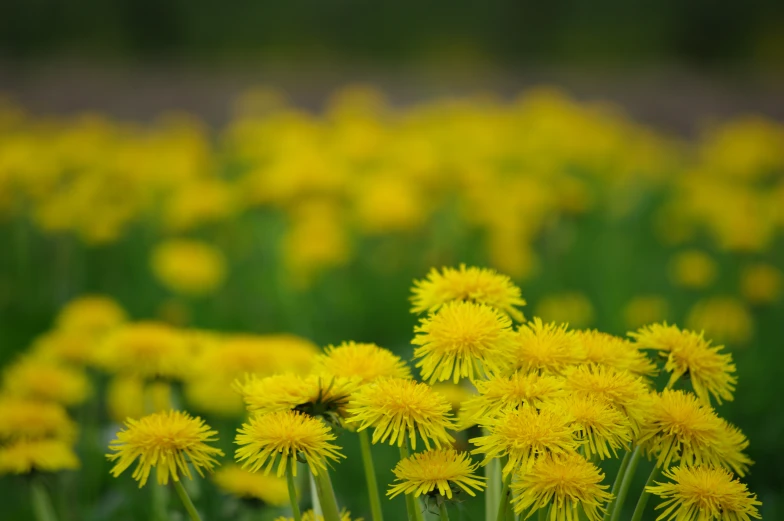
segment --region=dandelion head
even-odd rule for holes
[[[605,401],[588,395],[578,394],[571,394],[558,401],[556,406],[562,409],[572,420],[576,428],[575,437],[581,444],[586,456],[597,456],[601,459],[616,457],[618,449],[626,447],[630,444],[633,432],[628,417],[616,408]]]
[[[403,493],[417,497],[421,495],[438,495],[451,499],[455,493],[463,491],[471,496],[475,496],[474,490],[482,490],[485,486],[484,477],[475,474],[479,464],[472,462],[468,454],[451,449],[435,449],[420,453],[416,453],[398,463],[393,471],[397,482],[391,486],[387,494],[391,498]]]
[[[402,359],[388,350],[371,343],[344,342],[338,346],[328,346],[325,350],[325,354],[319,356],[316,361],[316,371],[334,376],[359,379],[360,383],[367,383],[381,377],[411,378],[411,374],[408,366]]]
[[[605,365],[620,370],[626,370],[635,374],[650,376],[655,375],[657,371],[655,365],[636,345],[625,339],[595,330],[582,330],[576,332],[576,336],[583,349],[585,357],[585,362]]]
[[[55,472],[63,470],[73,470],[79,468],[80,462],[70,443],[61,439],[53,438],[49,439],[20,439],[4,445],[0,446],[0,475],[7,474],[26,474],[34,471],[45,472]]]
[[[320,470],[326,470],[327,460],[338,461],[345,456],[339,452],[341,448],[333,444],[335,437],[328,425],[319,419],[305,414],[299,411],[284,410],[267,414],[256,414],[240,427],[235,441],[240,447],[236,449],[235,457],[244,469],[254,472],[261,470],[267,475],[277,462],[276,476],[280,477],[285,474],[287,466],[291,464],[292,472],[296,474],[296,463],[300,457],[307,463],[313,474],[317,475]]]
[[[59,438],[65,440],[72,440],[76,433],[76,425],[69,417],[64,407],[56,402],[41,401],[8,396],[0,398],[0,441],[19,439]]]
[[[210,244],[199,241],[180,239],[172,239],[160,244],[153,250],[150,261],[153,272],[158,280],[168,289],[176,293],[191,296],[200,296],[212,293],[223,283],[226,275],[226,261],[222,252]]]
[[[582,362],[584,358],[584,354],[574,332],[567,329],[566,324],[544,323],[538,316],[531,321],[520,326],[515,336],[512,359],[513,368],[528,371],[545,371],[558,374],[570,366]]]
[[[56,325],[58,330],[81,332],[91,335],[101,335],[127,321],[127,315],[115,300],[105,296],[95,295],[85,295],[70,301],[61,309],[56,318]]]
[[[4,392],[8,394],[26,398],[57,402],[68,406],[80,404],[88,398],[92,391],[92,387],[84,369],[60,363],[52,359],[29,355],[24,356],[4,370],[3,381]]]

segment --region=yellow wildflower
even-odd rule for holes
[[[627,416],[610,404],[594,396],[579,394],[572,394],[556,402],[555,406],[560,408],[571,418],[576,429],[575,436],[585,452],[586,457],[597,456],[601,459],[608,458],[612,455],[617,458],[617,448],[628,448],[632,438],[632,430],[630,422]]]
[[[328,346],[325,350],[325,354],[321,355],[316,359],[315,366],[317,372],[334,376],[357,379],[362,383],[367,383],[381,377],[411,378],[410,369],[404,361],[390,351],[369,343],[356,343],[352,341],[343,343],[338,346]]]
[[[71,470],[79,468],[80,464],[79,460],[69,443],[60,439],[40,439],[36,440],[20,439],[9,444],[0,446],[0,475],[7,474],[26,474],[34,471],[43,472],[56,472],[62,470]]]
[[[604,365],[620,370],[625,370],[640,375],[655,375],[657,371],[654,363],[632,343],[625,339],[595,330],[576,331],[577,338],[583,349],[586,362]]]
[[[128,320],[124,310],[111,298],[98,295],[85,295],[70,301],[61,309],[56,318],[56,325],[58,329],[69,331],[83,332],[89,335],[100,335],[109,331]]]
[[[400,461],[393,470],[397,483],[391,486],[387,494],[391,498],[403,493],[416,496],[433,494],[436,490],[441,496],[451,499],[455,492],[464,491],[471,496],[475,496],[474,490],[481,490],[485,487],[484,478],[475,474],[478,464],[472,463],[469,454],[457,452],[453,449],[435,449],[420,453],[416,453],[409,457]]]
[[[545,323],[537,316],[531,321],[520,326],[515,336],[512,360],[512,368],[527,371],[547,371],[558,374],[570,366],[582,362],[585,356],[577,337],[573,331],[568,330],[566,324]]]
[[[0,440],[16,439],[20,438],[33,439],[53,437],[65,440],[72,440],[76,432],[76,424],[69,417],[64,407],[56,402],[41,401],[8,396],[0,397]]]
[[[210,294],[223,284],[226,274],[226,261],[222,252],[213,246],[200,241],[180,239],[171,239],[156,246],[151,255],[151,265],[153,272],[159,281],[168,289],[176,293],[191,296],[200,296]]]
[[[68,406],[80,404],[85,401],[92,391],[91,385],[84,370],[45,359],[38,356],[24,356],[5,369],[3,377],[3,385],[6,393],[21,397],[58,402]]]

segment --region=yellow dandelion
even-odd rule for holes
[[[117,302],[107,296],[93,295],[85,295],[70,301],[61,309],[56,318],[56,325],[59,330],[82,332],[91,335],[101,335],[127,321],[127,315]]]
[[[268,505],[282,507],[289,503],[287,483],[284,478],[248,471],[236,465],[232,464],[219,469],[213,476],[213,480],[221,491],[240,498],[250,498],[258,500]]]
[[[626,415],[635,434],[639,432],[646,420],[651,399],[649,386],[643,378],[627,371],[622,371],[606,366],[592,364],[575,366],[566,371],[564,387],[567,393],[572,393],[586,395],[602,400],[613,406]]]
[[[151,254],[150,262],[152,270],[157,279],[168,289],[176,293],[191,296],[203,296],[214,292],[223,282],[226,276],[226,261],[222,252],[212,245],[201,241],[181,239],[171,239],[157,245]]]
[[[685,466],[709,465],[726,467],[743,476],[752,462],[742,451],[748,446],[748,441],[739,430],[722,419],[708,406],[703,404],[693,394],[682,391],[665,390],[654,398],[649,414],[649,420],[643,428],[638,443],[649,454],[655,456],[657,467],[666,468],[676,461]]]
[[[255,473],[262,469],[267,475],[278,461],[276,476],[281,477],[285,474],[287,466],[291,464],[292,472],[296,475],[296,460],[303,458],[314,475],[318,475],[319,470],[326,470],[327,459],[338,461],[345,456],[338,451],[342,448],[330,443],[336,439],[329,427],[321,420],[297,411],[285,410],[262,415],[257,413],[239,428],[235,443],[241,446],[235,451],[235,457],[242,467]]]
[[[582,362],[584,358],[584,353],[574,332],[568,330],[566,324],[544,323],[540,318],[536,317],[531,321],[520,326],[514,338],[512,365],[514,369],[522,369],[526,371],[546,371],[554,373],[560,373],[570,366]]]
[[[318,515],[312,510],[308,510],[304,512],[303,511],[301,517],[301,521],[325,521],[324,516]],[[340,512],[340,521],[352,521],[350,513],[344,509],[344,510]],[[281,516],[274,519],[274,521],[296,521],[291,517]],[[363,521],[363,518],[357,518],[353,521]]]
[[[723,346],[711,346],[710,341],[704,339],[703,335],[692,331],[682,330],[676,326],[664,324],[653,324],[629,334],[641,348],[657,350],[667,358],[665,370],[671,373],[667,387],[671,386],[681,377],[687,375],[696,394],[708,404],[712,395],[720,405],[723,399],[732,401],[737,379],[734,375],[736,368],[729,353],[722,353]]]
[[[381,377],[411,378],[411,373],[409,367],[402,359],[388,350],[371,343],[356,343],[352,341],[343,343],[338,346],[328,346],[325,350],[325,354],[321,355],[316,359],[315,370],[320,373],[347,378],[356,378],[362,383],[367,383]]]
[[[203,469],[210,471],[217,463],[216,456],[223,456],[223,452],[206,444],[217,440],[216,433],[200,418],[191,416],[181,411],[167,411],[146,416],[138,420],[130,419],[126,420],[124,429],[118,432],[115,439],[110,443],[109,449],[115,453],[106,455],[110,461],[117,461],[111,470],[112,476],[117,477],[139,458],[132,477],[139,482],[139,487],[145,485],[153,466],[156,470],[157,482],[162,485],[168,484],[170,478],[176,482],[183,476],[192,479],[189,463],[203,477]]]
[[[29,355],[19,359],[4,371],[3,384],[6,393],[16,396],[61,403],[68,406],[80,404],[86,400],[92,392],[92,387],[86,373],[83,369],[59,363],[53,360]]]
[[[450,301],[469,301],[490,306],[506,314],[513,319],[519,321],[523,320],[523,313],[517,308],[527,303],[521,297],[521,290],[514,285],[509,277],[498,273],[490,269],[474,267],[467,267],[462,263],[458,269],[444,267],[441,272],[433,268],[424,280],[414,282],[412,301],[413,305],[412,313],[435,312]]]
[[[469,302],[456,301],[447,303],[436,312],[428,317],[420,320],[420,324],[415,328],[416,336],[411,342],[418,347],[414,351],[414,357],[420,360],[415,365],[421,370],[422,378],[432,383],[452,379],[456,384],[463,376],[473,381],[500,372],[507,363],[512,345],[511,320],[488,305]]]
[[[43,472],[55,472],[63,470],[71,470],[79,468],[80,464],[79,459],[68,442],[60,439],[41,439],[37,440],[21,439],[0,447],[0,475],[7,474],[26,474],[34,471]]]
[[[558,401],[556,406],[562,409],[572,420],[576,428],[575,437],[580,442],[587,458],[595,455],[602,459],[608,458],[612,456],[617,457],[617,448],[627,448],[631,441],[633,432],[628,417],[620,411],[605,401],[589,395],[573,394]]]
[[[508,456],[508,461],[503,470],[504,476],[518,469],[528,469],[534,463],[535,459],[545,454],[562,454],[575,450],[577,445],[574,435],[576,429],[568,415],[558,408],[544,408],[540,410],[524,403],[521,407],[507,410],[497,418],[487,422],[488,435],[468,440],[477,447],[472,453],[485,455],[484,465],[491,459]]]
[[[577,338],[583,349],[586,362],[604,365],[620,370],[627,370],[635,374],[651,376],[657,373],[656,366],[637,346],[625,339],[595,330],[576,331]]]
[[[35,341],[32,348],[32,355],[46,359],[81,366],[91,364],[94,357],[94,352],[97,342],[95,336],[80,330],[55,330],[38,337]]]
[[[716,262],[707,254],[698,250],[689,250],[680,253],[673,258],[670,265],[670,277],[674,284],[682,287],[698,289],[708,287],[715,279],[718,272],[718,268]]]
[[[478,467],[478,463],[472,463],[469,454],[451,449],[435,449],[413,455],[399,462],[393,470],[398,483],[391,485],[386,495],[392,498],[402,493],[416,496],[433,494],[437,490],[438,494],[449,499],[461,490],[472,496],[476,496],[474,490],[482,490],[485,486],[484,477],[474,474]]]
[[[761,519],[757,507],[761,505],[756,496],[748,491],[747,486],[736,479],[727,469],[710,467],[675,467],[663,472],[664,476],[673,482],[667,483],[659,483],[646,487],[647,491],[662,498],[662,502],[655,509],[665,509],[656,520],[691,521],[748,521],[752,518]]]
[[[191,344],[182,332],[164,323],[149,321],[144,321],[125,325],[108,335],[101,344],[96,354],[97,365],[110,372],[132,374],[147,378],[158,378],[179,379],[189,374],[193,353]]]
[[[56,402],[49,402],[11,397],[0,397],[0,440],[18,439],[59,438],[65,440],[72,440],[76,433],[76,424],[69,417],[64,407]]]
[[[784,291],[784,276],[780,270],[774,266],[765,264],[753,264],[744,267],[741,273],[740,288],[740,292],[747,301],[752,304],[769,304],[778,301]]]
[[[531,516],[533,512],[551,505],[550,520],[577,521],[584,518],[590,521],[600,521],[604,516],[606,505],[613,497],[607,490],[608,486],[600,484],[605,478],[600,469],[576,453],[567,453],[559,456],[548,455],[538,458],[530,469],[520,473],[519,478],[511,483],[514,510],[518,513],[529,512],[526,518]]]
[[[384,378],[363,387],[353,395],[348,408],[349,417],[347,422],[359,424],[358,431],[374,427],[372,443],[385,442],[389,438],[390,445],[404,446],[407,435],[411,448],[415,449],[417,434],[423,439],[426,448],[430,449],[430,441],[440,448],[442,444],[450,444],[454,439],[445,431],[456,428],[452,420],[450,403],[444,397],[436,392],[428,385],[411,380],[395,378]]]
[[[510,407],[516,407],[525,403],[540,409],[544,404],[564,395],[564,381],[561,377],[549,375],[541,375],[537,373],[526,373],[518,371],[509,376],[498,376],[485,381],[475,382],[479,394],[468,399],[463,405],[459,418],[461,427],[465,428],[482,422],[487,419],[494,419],[504,410]]]

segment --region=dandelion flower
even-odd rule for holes
[[[658,467],[667,468],[671,463],[679,461],[685,466],[712,465],[730,468],[742,477],[752,461],[742,452],[748,445],[746,438],[735,428],[717,416],[711,408],[701,403],[693,394],[682,391],[665,390],[654,398],[649,414],[649,418],[640,435],[639,444],[650,454],[655,455]]]
[[[413,455],[399,462],[393,471],[398,483],[391,486],[387,494],[391,498],[403,493],[415,496],[434,494],[436,490],[442,496],[451,499],[454,492],[464,491],[471,496],[475,496],[474,490],[481,490],[485,487],[484,478],[475,474],[478,464],[472,463],[468,454],[459,452],[453,449],[435,449]]]
[[[538,410],[527,404],[523,404],[520,408],[507,410],[497,418],[486,423],[490,434],[468,440],[478,448],[472,450],[473,454],[481,453],[485,455],[485,465],[490,459],[508,456],[508,461],[503,470],[504,476],[518,469],[528,469],[534,462],[536,458],[546,454],[562,454],[575,450],[578,445],[574,437],[576,428],[572,425],[571,418],[563,411],[557,408],[545,408]]]
[[[85,372],[81,369],[37,356],[24,356],[7,368],[4,373],[4,387],[6,393],[27,398],[58,402],[68,406],[80,404],[86,400],[92,391],[91,385]]]
[[[446,398],[436,392],[428,385],[411,380],[395,378],[385,378],[364,386],[353,396],[348,408],[349,417],[348,422],[359,423],[358,431],[374,427],[372,443],[385,442],[389,438],[390,445],[403,446],[408,436],[411,447],[415,449],[417,433],[423,439],[426,448],[430,449],[430,441],[440,448],[442,443],[449,444],[454,440],[445,430],[455,428],[451,416],[451,407]]]
[[[80,366],[91,364],[94,357],[94,352],[97,342],[95,337],[82,331],[55,330],[38,337],[33,344],[32,353],[36,356],[58,362],[62,362]]]
[[[348,378],[356,378],[362,383],[367,383],[381,377],[411,378],[409,366],[399,357],[388,350],[371,343],[344,342],[338,346],[328,346],[325,350],[325,354],[319,356],[316,361],[316,371],[325,374]]]
[[[261,473],[251,472],[241,468],[237,465],[232,464],[221,468],[213,476],[213,480],[220,490],[237,497],[255,499],[269,505],[282,507],[290,503],[286,479]]]
[[[596,466],[575,453],[567,453],[559,456],[548,455],[538,458],[529,470],[521,472],[519,479],[512,481],[511,488],[514,493],[513,505],[516,513],[530,511],[527,518],[535,511],[552,505],[551,519],[566,521],[580,521],[582,513],[590,521],[599,521],[604,517],[605,505],[613,496],[605,490],[609,487],[601,484],[604,475]]]
[[[157,245],[151,254],[150,262],[152,270],[157,279],[168,289],[176,293],[189,296],[203,296],[214,292],[224,281],[226,274],[226,261],[222,252],[210,244],[200,241],[180,239],[171,239]]]
[[[523,321],[523,313],[516,308],[527,304],[521,297],[521,290],[514,285],[509,277],[489,269],[473,267],[467,267],[462,263],[458,269],[444,267],[441,272],[433,268],[424,280],[414,282],[412,301],[413,305],[412,313],[435,312],[450,301],[468,301],[487,305],[497,309],[517,321]]]
[[[713,520],[738,521],[748,521],[752,518],[761,519],[757,507],[761,505],[756,496],[748,491],[747,486],[736,479],[726,469],[710,467],[676,467],[663,472],[664,476],[673,482],[667,483],[659,483],[646,487],[647,491],[660,497],[665,500],[655,508],[664,510],[656,520],[693,521],[709,521]]]
[[[710,403],[710,394],[721,404],[723,399],[732,400],[737,379],[734,375],[736,368],[729,353],[722,353],[723,346],[712,346],[702,335],[664,323],[651,325],[629,334],[641,348],[658,350],[666,359],[665,370],[671,373],[668,386],[673,385],[681,376],[688,375],[695,393],[706,403]]]
[[[303,511],[301,517],[301,521],[325,521],[324,516],[318,515],[312,510],[308,510],[304,512]],[[340,521],[352,521],[350,512],[344,510],[340,512]],[[274,519],[274,521],[296,521],[291,517],[281,516]],[[363,518],[358,518],[353,521],[363,521]]]
[[[156,468],[157,482],[162,485],[168,484],[170,478],[179,482],[181,475],[192,479],[189,463],[203,477],[203,469],[210,471],[217,463],[216,456],[222,456],[223,452],[206,444],[217,440],[215,432],[199,418],[180,411],[167,411],[146,416],[138,420],[128,419],[125,424],[126,428],[118,432],[116,439],[111,442],[108,448],[115,452],[106,456],[111,461],[117,461],[111,470],[112,476],[117,477],[139,458],[132,477],[139,482],[139,487],[145,486],[152,468]]]
[[[576,331],[576,336],[584,351],[585,362],[605,365],[620,370],[626,370],[635,374],[650,376],[655,375],[657,371],[654,363],[632,343],[625,339],[595,330]]]
[[[514,369],[546,371],[558,374],[570,366],[582,362],[585,356],[574,332],[568,330],[566,324],[544,323],[540,318],[536,317],[531,321],[520,326],[514,338],[512,365]]]
[[[541,375],[537,373],[526,373],[519,371],[509,376],[497,376],[486,381],[477,381],[475,385],[479,393],[465,401],[461,410],[460,418],[460,426],[465,428],[496,417],[504,410],[510,407],[516,407],[524,403],[540,408],[546,403],[564,395],[564,381],[561,377],[549,375]]]
[[[412,343],[418,346],[414,351],[414,357],[420,360],[415,365],[421,369],[422,377],[430,383],[452,379],[456,384],[463,376],[473,381],[500,372],[507,362],[512,344],[511,320],[488,305],[469,302],[456,301],[447,303],[435,313],[426,318],[420,320],[420,324],[415,328],[416,335]]]
[[[0,475],[7,474],[26,474],[33,471],[48,472],[56,472],[62,470],[71,470],[79,468],[80,464],[79,459],[68,442],[61,439],[41,439],[37,440],[21,439],[0,447]]]
[[[284,476],[288,463],[293,463],[292,468],[296,476],[296,462],[300,456],[306,461],[311,471],[316,476],[320,470],[326,470],[327,459],[338,461],[345,456],[339,452],[341,448],[331,443],[335,438],[329,427],[321,420],[297,411],[285,410],[262,415],[258,414],[252,417],[237,430],[236,443],[241,446],[235,451],[235,457],[242,467],[256,473],[262,468],[267,475],[278,461],[276,473],[278,477]]]
[[[125,322],[127,318],[125,311],[111,298],[98,295],[85,295],[70,301],[62,308],[56,318],[56,325],[58,330],[82,332],[95,336],[101,335]]]
[[[557,402],[556,406],[562,409],[572,420],[576,428],[575,437],[581,443],[587,457],[595,455],[602,459],[608,458],[612,455],[617,456],[617,449],[628,446],[632,437],[632,429],[628,417],[608,403],[599,399],[588,395],[572,394]]]
[[[72,440],[76,432],[76,425],[69,417],[64,407],[57,403],[11,397],[1,397],[0,402],[0,440],[5,440],[23,438],[28,439],[51,438],[58,438],[66,440]]]

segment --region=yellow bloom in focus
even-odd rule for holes
[[[243,469],[236,465],[232,464],[219,469],[213,476],[213,480],[220,490],[240,498],[251,498],[259,500],[268,505],[281,507],[289,504],[289,498],[286,480],[276,476],[271,476],[261,473],[251,472]]]
[[[752,518],[761,519],[757,507],[762,504],[755,495],[749,492],[746,485],[734,478],[730,472],[722,468],[704,467],[676,467],[663,472],[664,476],[673,482],[667,483],[657,482],[653,485],[645,487],[647,491],[664,499],[655,509],[665,509],[656,520],[681,521],[748,521]]]
[[[538,458],[546,454],[564,454],[576,449],[578,444],[574,436],[576,428],[571,422],[571,418],[560,408],[545,408],[538,410],[525,403],[521,407],[507,410],[497,418],[488,421],[485,425],[489,430],[490,434],[468,440],[477,447],[471,454],[485,454],[485,460],[483,464],[487,464],[490,459],[508,456],[508,461],[503,470],[504,476],[518,470],[525,470],[530,468]]]
[[[635,374],[651,376],[657,373],[655,364],[633,344],[625,339],[595,330],[576,331],[577,338],[583,349],[586,362],[608,366],[622,371],[626,370]]]
[[[411,378],[409,366],[399,357],[388,350],[371,343],[356,343],[352,341],[343,343],[338,346],[328,346],[325,350],[325,354],[321,355],[316,359],[315,370],[320,373],[346,378],[357,379],[362,383],[367,383],[381,377]]]
[[[722,419],[708,406],[701,403],[693,394],[681,391],[665,390],[654,399],[649,415],[649,420],[642,430],[638,443],[650,454],[657,458],[657,466],[667,469],[672,463],[680,461],[683,466],[713,465],[726,467],[743,476],[752,462],[742,451],[748,446],[748,441],[739,430]]]
[[[415,328],[416,336],[411,342],[418,347],[414,351],[414,357],[420,359],[415,366],[421,369],[422,378],[430,382],[452,380],[456,383],[464,376],[473,381],[500,372],[507,362],[512,344],[511,320],[493,308],[486,305],[460,301],[452,301],[443,305],[436,313],[420,320],[420,324]]]
[[[665,370],[671,373],[667,387],[671,386],[681,377],[687,374],[696,394],[706,403],[710,403],[710,394],[720,403],[724,400],[732,400],[737,379],[734,375],[736,368],[729,353],[722,353],[723,346],[712,346],[703,336],[692,331],[680,330],[677,326],[664,324],[653,324],[629,334],[641,348],[658,350],[666,359]]]
[[[0,398],[0,441],[19,438],[32,439],[53,437],[65,440],[72,440],[76,433],[76,424],[69,417],[64,407],[56,402],[40,401],[6,396]]]
[[[315,514],[314,510],[309,510],[302,512],[301,521],[324,521],[324,516]],[[340,521],[352,521],[350,512],[349,512],[344,509],[340,513]],[[296,520],[292,517],[281,516],[274,519],[274,521],[294,521]],[[353,521],[363,521],[363,518],[357,518]]]
[[[108,335],[96,351],[96,364],[110,372],[132,374],[147,378],[157,378],[180,379],[188,374],[193,355],[190,344],[182,332],[164,323],[148,321],[127,324]]]
[[[747,301],[752,304],[767,304],[779,301],[784,290],[784,276],[781,271],[772,265],[762,264],[752,264],[744,267],[741,273],[740,288],[740,292]]]
[[[584,360],[585,355],[576,335],[573,331],[568,330],[566,324],[544,323],[538,316],[531,321],[520,326],[515,336],[512,361],[512,368],[527,371],[546,371],[558,374],[562,372],[567,368]]]
[[[258,414],[253,416],[239,428],[235,443],[241,446],[235,452],[235,459],[242,464],[242,468],[257,472],[263,468],[264,474],[268,474],[278,461],[276,476],[283,477],[290,461],[295,476],[298,458],[304,458],[314,476],[318,474],[319,470],[326,470],[327,460],[338,461],[345,456],[338,451],[342,448],[330,443],[336,439],[329,427],[321,420],[297,411],[286,410],[262,415]]]
[[[595,316],[594,308],[589,299],[584,295],[580,293],[562,293],[564,294],[551,295],[544,297],[538,304],[535,309],[536,315],[549,322],[567,323],[574,328],[583,328],[588,326],[594,322]]]
[[[444,444],[450,444],[454,439],[445,431],[455,429],[451,416],[451,406],[444,397],[436,392],[428,385],[411,380],[395,378],[384,378],[362,387],[353,395],[347,411],[350,416],[347,421],[351,423],[359,423],[358,431],[374,427],[372,443],[385,442],[389,438],[390,445],[403,446],[408,435],[410,448],[415,449],[417,433],[423,439],[426,448],[430,450],[430,440],[439,448]]]
[[[151,255],[151,268],[157,279],[168,289],[176,293],[191,296],[201,296],[211,294],[222,285],[226,275],[226,261],[223,253],[212,245],[200,241],[180,239],[171,239],[156,246]]]
[[[3,377],[3,385],[5,393],[21,397],[57,402],[68,406],[83,403],[92,392],[92,388],[85,372],[72,366],[67,366],[54,361],[32,356],[27,356],[20,359],[5,369]]]
[[[641,295],[635,297],[627,303],[623,310],[623,314],[626,325],[629,329],[635,329],[650,323],[661,322],[667,319],[669,314],[669,305],[665,297],[656,295]]]
[[[743,302],[733,297],[727,296],[723,297],[719,296],[700,300],[689,310],[686,320],[687,327],[694,331],[701,331],[718,342],[730,344],[744,344],[750,340],[753,335],[754,325],[752,314]]]
[[[0,446],[0,475],[7,474],[26,474],[34,471],[43,472],[55,472],[63,470],[71,470],[79,468],[80,464],[79,459],[68,442],[58,439],[50,439],[32,440],[20,439],[9,444]]]
[[[508,408],[515,407],[527,403],[538,409],[564,394],[564,381],[562,377],[532,373],[526,373],[517,371],[510,376],[498,376],[485,381],[477,381],[476,385],[479,395],[469,398],[463,405],[459,419],[460,427],[465,428],[495,418]]]
[[[607,490],[608,486],[601,484],[605,476],[597,467],[578,454],[574,453],[567,453],[560,456],[546,455],[538,459],[529,470],[521,472],[518,479],[512,481],[513,501],[514,511],[519,514],[529,510],[528,518],[535,511],[552,506],[550,519],[562,521],[578,521],[584,517],[591,521],[599,521],[604,517],[605,504],[614,497]]]
[[[680,253],[673,258],[670,265],[670,276],[673,283],[681,287],[697,289],[705,288],[711,285],[716,278],[718,272],[718,268],[714,260],[706,254],[698,250],[688,250]]]
[[[566,373],[564,386],[567,393],[584,395],[604,401],[624,413],[629,420],[633,433],[639,433],[641,427],[646,421],[651,398],[647,382],[642,378],[627,371],[620,371],[607,366],[593,365],[581,365],[570,369]]]
[[[522,299],[520,289],[514,285],[509,277],[490,269],[466,266],[462,263],[458,269],[444,267],[441,272],[434,268],[430,271],[426,279],[414,282],[412,301],[414,313],[435,312],[447,303],[453,301],[467,301],[490,306],[497,309],[517,321],[524,320],[523,313],[517,308],[527,303]]]
[[[178,482],[182,476],[192,479],[189,463],[203,478],[203,469],[210,471],[217,463],[216,456],[224,456],[222,451],[206,444],[217,440],[216,433],[203,420],[179,411],[167,411],[146,416],[138,420],[128,419],[125,423],[126,428],[118,432],[115,439],[109,445],[109,449],[115,453],[106,455],[110,461],[117,461],[111,472],[116,478],[139,458],[132,477],[139,482],[139,487],[145,485],[153,466],[156,470],[157,482],[162,485],[168,484],[170,478]]]
[[[611,457],[610,450],[613,457],[617,457],[617,448],[628,448],[632,438],[632,428],[628,417],[613,406],[602,400],[588,395],[572,394],[558,402],[556,406],[562,409],[573,421],[576,428],[575,437],[581,444],[587,457],[595,455],[602,459]]]
[[[127,318],[125,311],[111,298],[98,295],[89,295],[79,297],[69,302],[61,309],[56,318],[56,325],[59,330],[83,332],[89,335],[100,335],[107,332],[125,322]]]
[[[453,449],[437,449],[415,454],[397,463],[393,471],[398,482],[390,487],[386,495],[393,498],[401,493],[417,496],[423,495],[429,495],[437,491],[443,497],[450,499],[461,490],[472,496],[476,496],[474,490],[482,490],[485,486],[484,477],[475,474],[478,464],[472,463],[468,454],[458,452]]]

